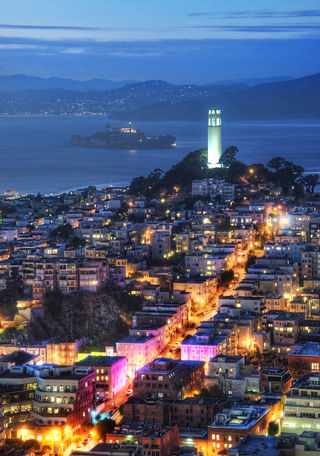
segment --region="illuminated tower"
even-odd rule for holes
[[[222,154],[221,149],[221,109],[210,109],[208,116],[208,167],[211,168],[220,167],[219,160]]]

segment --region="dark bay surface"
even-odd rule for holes
[[[69,144],[70,136],[74,134],[87,135],[103,130],[107,122],[114,126],[125,126],[125,122],[114,122],[102,117],[77,117],[0,116],[0,194],[9,189],[15,189],[23,193],[56,193],[89,185],[126,184],[135,176],[145,175],[155,168],[166,170],[182,158],[189,152],[201,147],[206,147],[207,126],[205,122],[135,122],[134,126],[141,129],[148,134],[172,134],[176,136],[177,148],[168,150],[108,150],[74,147]],[[239,159],[247,163],[260,162],[265,163],[274,156],[280,155],[303,166],[307,172],[320,172],[320,120],[284,120],[280,121],[224,122],[222,128],[223,148],[235,144],[239,149]]]

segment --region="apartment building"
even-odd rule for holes
[[[294,382],[289,392],[285,397],[284,414],[281,424],[282,432],[292,433],[298,435],[304,431],[312,431],[319,432],[320,426],[319,417],[320,419],[320,375],[319,372],[303,375],[300,379]]]
[[[135,335],[131,335],[127,337],[116,343],[116,350],[117,356],[125,356],[127,359],[127,373],[130,378],[134,377],[136,370],[148,363],[149,363],[159,355],[159,342],[157,337],[151,335],[147,336],[147,335],[142,334],[139,336]]]
[[[195,391],[199,391],[203,388],[204,382],[204,363],[200,361],[193,361],[173,360],[169,358],[158,358],[139,369],[136,373],[133,385],[134,395],[143,399],[182,399],[187,395]]]
[[[223,450],[227,450],[235,446],[246,436],[250,434],[261,435],[266,434],[268,423],[268,415],[271,408],[265,407],[259,407],[243,405],[244,406],[235,406],[229,409],[224,409],[221,413],[217,413],[214,421],[208,428],[208,446],[211,451],[211,454],[218,454]]]
[[[94,383],[95,373],[84,368],[69,366],[60,367],[52,365],[44,365],[40,366],[32,365],[13,365],[8,369],[0,374],[0,385],[5,385],[8,387],[23,387],[23,391],[34,391],[34,397],[30,414],[30,418],[45,426],[60,426],[68,424],[77,432],[81,430],[84,422],[90,418],[90,411],[93,410],[95,402],[94,391]]]
[[[86,367],[95,372],[95,388],[97,397],[102,398],[111,399],[125,387],[127,375],[127,358],[118,356],[88,356],[75,364],[77,365],[75,366]]]
[[[219,386],[228,397],[237,398],[242,398],[246,395],[258,394],[260,390],[259,378],[259,374],[252,369],[251,365],[245,364],[243,355],[231,356],[218,355],[210,361],[209,365],[208,376],[205,380],[208,386],[215,385]]]
[[[82,343],[82,340],[76,340],[78,341],[64,342],[54,342],[46,344],[46,363],[50,364],[65,365],[73,365],[76,361],[77,354],[80,347]]]

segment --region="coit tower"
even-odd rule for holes
[[[220,167],[219,160],[222,154],[221,149],[221,109],[210,109],[208,116],[208,167],[213,168]]]

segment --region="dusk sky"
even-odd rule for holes
[[[0,74],[26,74],[45,77],[55,76],[82,79],[100,78],[120,80],[126,79],[163,79],[173,82],[207,83],[222,80],[234,80],[255,77],[284,76],[296,77],[320,72],[320,0],[223,0],[46,0],[1,0],[0,11]]]

